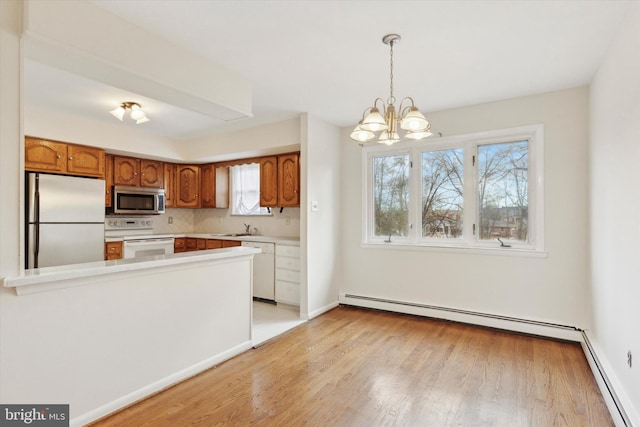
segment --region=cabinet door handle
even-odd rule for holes
[[[62,156],[59,154],[57,154],[57,159],[61,159]]]
[[[73,160],[73,157],[71,156],[70,155],[68,159],[70,160]]]

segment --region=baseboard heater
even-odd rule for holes
[[[634,427],[624,408],[602,366],[592,345],[585,332],[582,331],[584,345],[587,349],[590,357],[598,372],[609,394],[622,421],[626,427]]]
[[[581,329],[573,326],[552,323],[505,316],[459,309],[424,304],[400,301],[350,294],[344,294],[345,298],[356,299],[377,302],[412,307],[441,311],[465,315],[476,316],[486,318],[520,323],[539,326],[558,328],[565,330],[581,332]]]
[[[633,426],[616,393],[602,365],[598,359],[595,351],[583,329],[573,326],[559,324],[512,317],[472,311],[432,305],[365,296],[361,295],[348,294],[344,294],[344,299],[359,300],[377,303],[386,304],[451,313],[466,316],[471,316],[500,321],[513,322],[521,324],[554,329],[580,334],[581,340],[587,348],[589,355],[585,351],[585,356],[590,358],[596,368],[597,372],[605,386],[607,394],[609,395],[613,403],[615,410],[626,427],[631,427]],[[347,301],[341,301],[344,305],[357,305],[351,304]],[[614,409],[610,406],[608,406],[611,412]]]

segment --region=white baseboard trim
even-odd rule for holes
[[[535,335],[578,342],[582,342],[581,330],[573,326],[563,325],[517,318],[470,311],[430,305],[399,301],[349,294],[340,293],[340,300],[341,304],[377,309],[453,321]]]
[[[582,347],[595,379],[616,426],[619,427],[625,427],[640,426],[640,417],[633,407],[633,403],[626,394],[622,392],[622,388],[619,384],[609,364],[593,339],[590,339],[590,334],[588,330],[584,330],[582,333],[584,337],[582,343]]]
[[[175,384],[185,380],[252,348],[252,344],[250,340],[242,343],[232,348],[193,365],[180,371],[154,382],[95,409],[81,415],[70,420],[70,427],[81,426],[85,425],[96,420],[161,391]]]
[[[325,306],[313,311],[308,313],[308,318],[309,320],[318,316],[338,306],[340,303],[339,301],[335,301]]]

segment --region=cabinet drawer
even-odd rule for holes
[[[277,269],[276,270],[276,280],[280,280],[289,282],[298,283],[300,282],[300,275],[299,271],[288,270],[279,268]]]
[[[275,295],[276,301],[288,304],[296,305],[300,305],[300,289],[298,284],[290,283],[291,282],[276,281],[275,290]]]
[[[293,258],[280,256],[276,256],[276,268],[280,268],[285,269],[299,271],[300,269],[300,262],[299,258]]]
[[[280,255],[290,257],[299,258],[300,256],[300,247],[296,246],[276,245],[276,255]]]

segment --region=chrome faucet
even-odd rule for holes
[[[245,233],[248,235],[252,234],[251,233],[251,225],[249,224],[243,223],[243,224],[245,227]]]

